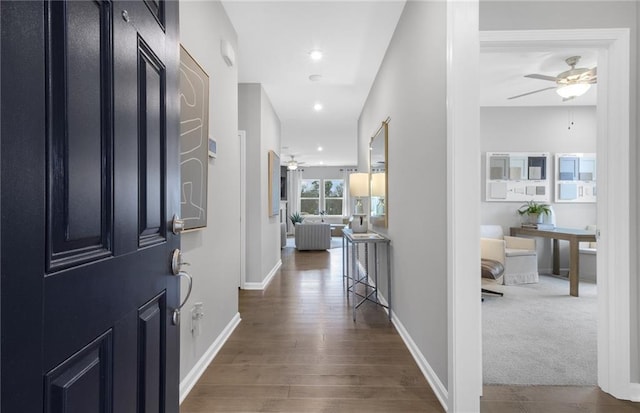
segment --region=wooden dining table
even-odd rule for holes
[[[579,242],[596,242],[596,235],[595,231],[579,229],[569,228],[539,229],[527,227],[511,227],[510,232],[511,236],[522,236],[520,235],[548,238],[553,239],[553,274],[560,276],[559,240],[565,240],[569,242],[569,272],[570,296],[579,297]]]

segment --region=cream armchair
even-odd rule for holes
[[[481,225],[481,256],[482,258],[495,260],[502,263],[505,269],[503,276],[502,284],[509,285],[532,283],[537,283],[539,278],[537,266],[537,256],[535,240],[526,238],[519,237],[505,236],[501,226],[497,225]]]

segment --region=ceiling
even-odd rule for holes
[[[239,83],[261,83],[281,120],[281,161],[286,162],[291,154],[306,166],[329,165],[357,165],[357,121],[404,6],[404,1],[242,1],[226,0],[223,5],[238,35],[237,63]],[[315,49],[321,50],[324,57],[319,61],[313,61],[308,54]],[[322,75],[320,81],[310,81],[309,75]],[[323,109],[317,112],[313,108],[315,103],[322,103]]]
[[[480,78],[480,106],[571,106],[596,105],[597,91],[597,84],[592,85],[588,92],[582,96],[563,102],[561,97],[553,89],[511,100],[506,98],[556,85],[553,81],[525,78],[526,74],[540,74],[554,76],[571,68],[563,61],[569,56],[582,56],[576,67],[584,67],[591,68],[597,65],[597,51],[593,49],[572,49],[540,52],[536,51],[506,52],[484,51],[480,54],[479,74]]]
[[[340,1],[316,1],[302,0],[272,1],[268,0],[256,1],[223,0],[223,5],[238,35],[237,63],[239,83],[261,83],[281,120],[281,161],[286,163],[292,155],[305,166],[357,165],[357,121],[404,6],[404,0]],[[554,76],[570,68],[563,60],[576,54],[582,57],[577,67],[596,67],[597,52],[592,49],[538,51],[524,50],[520,52],[486,49],[480,54],[480,106],[567,106],[596,104],[597,84],[584,95],[564,103],[553,89],[512,100],[508,97],[552,86],[554,82],[528,78],[523,75],[536,73]],[[310,57],[311,50],[323,51],[323,59],[314,62]],[[321,102],[323,109],[315,112],[313,105]],[[313,81],[308,78],[312,75],[321,75],[320,81]]]

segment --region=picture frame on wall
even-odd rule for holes
[[[207,226],[207,193],[209,142],[209,76],[186,49],[181,44],[180,51],[180,156],[181,178],[181,216],[185,224],[185,230],[199,229]]]
[[[270,217],[279,215],[280,203],[280,158],[272,149],[268,153],[268,179],[269,183],[268,192],[268,216]]]

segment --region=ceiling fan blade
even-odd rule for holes
[[[553,76],[549,76],[540,74],[529,74],[524,76],[524,77],[538,79],[543,80],[554,81],[554,82],[558,80],[558,78]]]
[[[555,85],[551,87],[549,87],[533,91],[518,95],[514,96],[508,98],[509,100],[518,98],[529,95],[552,89],[556,89]]]

